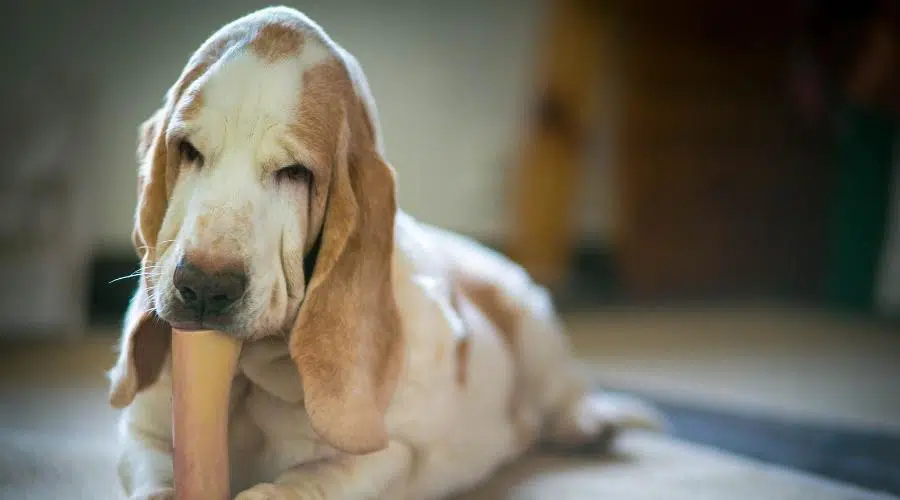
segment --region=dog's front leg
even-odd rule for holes
[[[118,473],[121,484],[129,500],[170,500],[175,498],[173,486],[172,463],[172,454],[149,444],[142,440],[134,437],[128,437],[129,442],[125,444],[118,461]]]
[[[399,499],[403,497],[411,469],[412,459],[412,450],[407,446],[397,442],[392,442],[386,449],[366,455],[345,455],[335,458],[302,465],[284,472],[272,483],[259,484],[237,495],[236,500],[356,500]]]
[[[173,486],[174,479],[171,440],[170,404],[164,390],[160,388],[154,388],[136,398],[132,406],[124,410],[119,423],[119,452],[117,470],[120,483],[128,499],[133,500],[166,500],[175,498]]]

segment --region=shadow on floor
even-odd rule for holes
[[[693,404],[687,405],[644,394],[635,394],[655,403],[668,419],[673,435],[683,440],[716,448],[762,461],[807,472],[838,481],[854,484],[866,488],[900,495],[900,435],[881,432],[872,432],[836,426],[829,426],[737,412],[729,412]]]

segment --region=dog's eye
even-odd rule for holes
[[[278,181],[301,182],[308,182],[311,178],[312,174],[310,170],[301,164],[294,164],[282,168],[276,171],[275,176]]]
[[[201,166],[203,162],[203,156],[188,140],[182,140],[179,144],[179,151],[183,160],[189,163],[193,163]]]

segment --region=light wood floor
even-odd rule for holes
[[[655,393],[670,398],[808,419],[900,430],[900,331],[810,312],[763,309],[689,311],[610,311],[566,316],[575,349],[606,385]],[[0,498],[118,498],[114,491],[114,414],[105,403],[105,371],[113,362],[114,331],[103,330],[85,340],[62,343],[4,345],[0,351]],[[629,457],[622,462],[591,459],[567,460],[539,456],[519,462],[464,500],[539,499],[647,498],[698,499],[812,498],[841,500],[875,498],[750,461],[666,438],[636,435],[626,438],[621,450]]]
[[[588,361],[604,382],[680,400],[818,422],[900,431],[900,328],[814,311],[748,307],[712,310],[613,311],[568,317],[576,352]]]

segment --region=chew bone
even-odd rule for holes
[[[177,500],[224,500],[230,498],[229,484],[230,476],[228,450],[228,418],[229,394],[241,346],[240,340],[214,331],[198,331],[186,332],[174,330],[172,342],[173,418],[173,447],[175,490]]]

